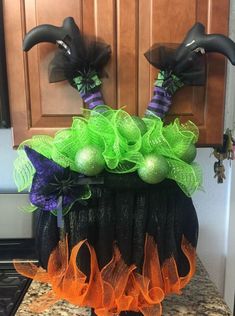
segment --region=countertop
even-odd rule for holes
[[[196,274],[188,285],[183,291],[182,295],[172,295],[163,301],[163,316],[172,316],[183,315],[187,316],[198,315],[196,316],[208,315],[212,316],[233,315],[219,294],[215,286],[211,281],[205,269],[198,259]],[[77,308],[72,305],[67,303],[64,301],[59,301],[52,307],[44,312],[36,315],[55,316],[90,316],[89,308]],[[30,304],[40,295],[46,292],[50,288],[47,285],[33,281],[21,305],[16,314],[18,316],[35,316],[35,313],[30,312]]]

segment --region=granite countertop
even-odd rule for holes
[[[190,316],[194,315],[198,316],[207,315],[214,316],[233,315],[219,294],[214,284],[210,280],[208,275],[205,269],[198,259],[196,274],[189,284],[183,291],[182,295],[171,295],[163,301],[163,316],[171,316],[184,315]],[[36,315],[55,316],[89,316],[91,311],[87,308],[78,308],[63,301],[59,301],[52,307],[44,312]],[[16,314],[18,316],[33,316],[36,314],[31,312],[29,308],[32,301],[33,301],[38,297],[46,292],[50,288],[47,285],[33,281],[23,301]]]

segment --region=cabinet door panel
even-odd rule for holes
[[[199,21],[204,24],[208,33],[218,33],[227,34],[229,1],[181,0],[164,0],[148,1],[140,0],[139,33],[141,45],[141,52],[146,50],[155,43],[180,43],[188,30],[195,22]],[[200,134],[199,145],[203,146],[217,144],[222,142],[224,102],[224,95],[225,91],[224,87],[226,67],[225,58],[218,54],[208,54],[207,59],[206,86],[202,87],[185,87],[178,91],[173,99],[173,105],[166,121],[170,121],[175,117],[180,117],[181,121],[192,120],[200,127]],[[153,82],[157,72],[155,69],[147,64],[142,55],[140,55],[139,80],[139,107],[139,113],[143,114],[150,96]],[[140,87],[147,87],[148,92]]]
[[[138,1],[129,0],[125,1],[119,0],[117,2],[117,72],[117,78],[118,82],[117,89],[117,99],[118,107],[125,106],[125,110],[126,110],[131,114],[137,114],[138,94],[138,89],[137,85],[138,81],[138,30],[139,8]]]
[[[84,33],[104,40],[112,46],[112,58],[106,68],[107,78],[103,79],[103,92],[105,102],[116,109],[126,105],[126,110],[133,114],[143,115],[152,94],[153,83],[157,73],[156,69],[149,65],[143,54],[156,42],[167,43],[180,43],[188,30],[196,21],[202,22],[206,27],[206,32],[227,34],[229,0],[156,0],[152,1],[140,0],[69,0],[65,1],[41,0],[3,0],[4,6],[4,17],[10,102],[14,141],[15,147],[26,138],[39,133],[53,135],[59,128],[70,126],[73,116],[80,114],[84,105],[77,91],[66,82],[48,84],[48,65],[54,55],[55,47],[50,44],[44,43],[37,46],[26,54],[22,52],[22,40],[26,32],[35,26],[44,23],[60,25],[66,16],[73,16],[76,22]],[[202,87],[185,87],[176,93],[173,99],[173,105],[167,118],[167,122],[179,116],[183,122],[189,119],[195,122],[200,128],[200,135],[199,146],[217,144],[222,141],[225,85],[225,60],[223,56],[216,54],[210,54],[207,58],[206,85]]]
[[[107,78],[103,78],[102,90],[105,102],[111,106],[116,107],[117,103],[117,84],[116,71],[117,67],[116,52],[116,45],[117,41],[116,30],[116,0],[83,0],[83,9],[82,13],[83,17],[83,30],[85,34],[101,39],[111,46],[112,52],[112,59],[104,70],[107,74]]]
[[[82,102],[78,95],[77,91],[68,85],[66,81],[54,84],[50,84],[48,80],[48,66],[54,55],[55,47],[53,44],[43,43],[35,46],[25,55],[27,71],[26,74],[29,81],[28,91],[30,96],[30,105],[29,103],[32,128],[37,127],[46,127],[55,126],[56,121],[59,126],[65,126],[68,124],[68,120],[64,121],[62,117],[71,116],[80,113]],[[66,16],[73,16],[77,24],[81,27],[82,21],[82,5],[81,0],[58,1],[48,0],[33,1],[27,0],[24,5],[24,12],[21,13],[25,23],[25,30],[27,32],[34,27],[41,24],[48,24],[61,25],[65,15]]]

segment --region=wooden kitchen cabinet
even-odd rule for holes
[[[112,46],[112,59],[107,68],[108,78],[104,78],[103,91],[106,103],[114,107],[120,107],[126,104],[126,109],[132,114],[143,114],[151,97],[156,70],[148,64],[143,54],[153,43],[180,43],[188,30],[197,21],[202,22],[206,27],[208,33],[218,33],[227,34],[228,26],[229,0],[115,0],[10,0],[3,0],[8,79],[11,117],[13,129],[14,146],[36,134],[53,134],[60,128],[70,126],[72,117],[81,113],[82,102],[77,91],[65,82],[49,84],[47,74],[48,63],[52,59],[55,49],[55,45],[43,43],[35,47],[26,54],[22,50],[22,41],[26,32],[35,26],[45,23],[61,25],[64,18],[68,16],[73,16],[77,24],[84,33],[102,38]],[[207,58],[207,78],[205,87],[186,87],[177,92],[168,120],[178,116],[184,121],[189,119],[195,122],[200,128],[200,138],[199,145],[206,146],[220,143],[222,139],[223,125],[226,60],[220,54],[209,54]]]

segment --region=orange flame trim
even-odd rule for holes
[[[52,305],[57,301],[61,299],[65,299],[71,303],[80,306],[89,306],[95,309],[96,316],[112,316],[118,314],[122,311],[133,311],[140,312],[145,316],[160,316],[162,313],[161,303],[166,295],[172,293],[180,293],[181,289],[189,282],[195,272],[195,262],[196,257],[195,250],[183,236],[182,240],[181,247],[189,262],[190,268],[189,273],[183,277],[179,277],[176,263],[173,257],[166,259],[161,268],[159,260],[157,248],[153,238],[146,234],[145,247],[145,254],[142,274],[137,273],[135,265],[127,266],[121,256],[119,249],[115,246],[112,260],[100,271],[98,265],[96,254],[94,248],[85,240],[79,242],[73,249],[69,259],[68,243],[67,238],[59,243],[50,256],[47,271],[30,263],[14,263],[15,269],[21,274],[34,280],[51,284],[52,290],[44,295],[35,303],[30,307],[35,313],[41,312]],[[90,277],[88,282],[86,275],[77,267],[76,260],[79,251],[84,244],[90,252]]]

